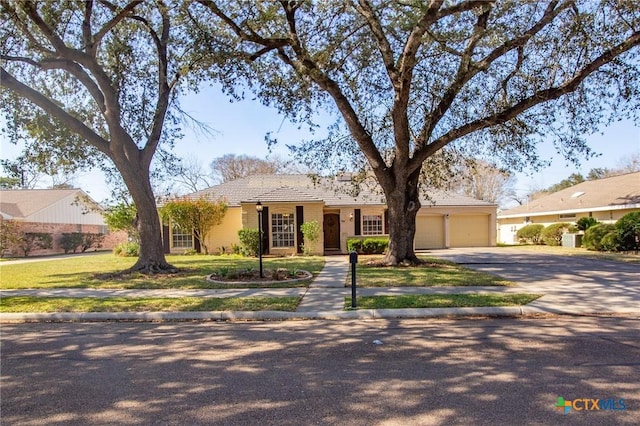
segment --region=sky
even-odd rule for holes
[[[173,153],[181,157],[195,157],[208,172],[211,160],[226,154],[245,154],[261,158],[274,154],[286,160],[288,156],[287,144],[294,144],[313,137],[307,128],[296,125],[283,118],[275,109],[263,106],[258,101],[249,99],[232,103],[215,88],[207,88],[199,93],[189,95],[181,100],[181,108],[196,119],[208,125],[213,130],[210,135],[185,128],[185,138],[177,143]],[[573,173],[587,174],[592,168],[614,168],[631,155],[640,152],[640,128],[629,121],[619,121],[597,133],[586,137],[588,143],[599,156],[582,161],[579,167],[569,163],[556,153],[551,142],[538,146],[541,157],[552,161],[551,166],[536,172],[528,170],[516,174],[516,192],[523,196],[535,190],[545,188],[561,181]],[[86,191],[95,200],[99,202],[109,199],[109,191],[100,172],[80,172],[73,184]],[[0,153],[2,158],[14,159],[19,153],[21,148],[9,143],[0,132]],[[280,142],[270,154],[264,138],[270,131]],[[320,118],[328,125],[333,121],[326,115]],[[51,182],[41,181],[41,187],[51,186]],[[323,136],[323,129],[318,129],[316,137]]]

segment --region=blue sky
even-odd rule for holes
[[[280,142],[273,153],[286,160],[288,152],[285,144],[293,144],[312,137],[308,130],[283,119],[273,108],[264,107],[257,101],[247,100],[230,103],[226,97],[213,89],[206,89],[196,95],[191,95],[181,100],[181,107],[196,119],[207,124],[215,131],[211,135],[202,134],[186,129],[184,139],[176,145],[175,152],[180,157],[192,156],[198,159],[206,170],[211,160],[228,153],[243,154],[264,158],[269,154],[264,138],[266,133],[271,132]],[[589,160],[583,160],[578,168],[567,162],[555,152],[551,142],[541,145],[539,149],[542,157],[552,160],[551,166],[538,172],[526,171],[517,175],[516,189],[521,195],[556,183],[576,172],[585,175],[594,167],[614,168],[626,157],[640,151],[640,128],[629,121],[620,121],[596,134],[587,137],[590,146],[600,155]],[[80,173],[74,184],[88,192],[95,200],[100,201],[108,198],[109,194],[100,173]],[[12,146],[5,140],[4,136],[0,136],[0,148],[3,158],[14,158],[19,152],[19,147]],[[51,182],[42,182],[44,188]],[[328,119],[324,116],[324,121],[328,123]],[[322,135],[321,128],[317,134]]]

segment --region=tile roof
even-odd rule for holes
[[[526,204],[499,213],[497,218],[503,218],[545,214],[553,213],[591,211],[627,208],[640,208],[640,172],[636,172],[595,180],[586,181],[568,188],[533,200]]]
[[[322,178],[314,179],[307,175],[300,174],[296,175],[254,175],[221,184],[187,195],[188,199],[203,197],[213,199],[224,198],[230,206],[238,206],[242,203],[269,202],[323,202],[328,206],[385,205],[384,196],[377,184],[364,184],[357,188],[349,182],[328,178]],[[451,194],[440,191],[429,191],[428,196],[421,199],[422,206],[490,206],[494,204],[463,196]]]

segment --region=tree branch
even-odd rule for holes
[[[134,8],[139,4],[143,2],[143,0],[136,0],[131,2],[119,11],[117,15],[104,25],[93,37],[93,44],[99,44],[105,35],[121,21],[126,17],[130,15]]]
[[[66,125],[72,130],[87,140],[90,144],[103,153],[108,154],[109,150],[109,142],[101,137],[79,120],[65,111],[54,102],[37,91],[17,80],[2,67],[0,67],[0,86],[5,87],[22,97],[26,98]]]
[[[377,46],[390,79],[394,86],[398,78],[398,72],[396,68],[392,49],[379,20],[374,11],[370,3],[366,0],[359,0],[356,8],[365,19],[377,43]]]
[[[420,167],[423,161],[451,142],[474,132],[505,123],[526,111],[540,104],[557,99],[578,89],[581,84],[591,75],[605,65],[613,61],[619,56],[635,47],[640,46],[640,32],[636,32],[619,44],[605,52],[591,62],[587,64],[572,78],[561,85],[541,90],[513,105],[501,111],[474,121],[452,130],[443,135],[420,151],[416,152],[410,163],[410,171]]]

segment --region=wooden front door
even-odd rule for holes
[[[328,213],[324,215],[323,225],[324,243],[324,249],[340,249],[340,215],[336,213]]]

